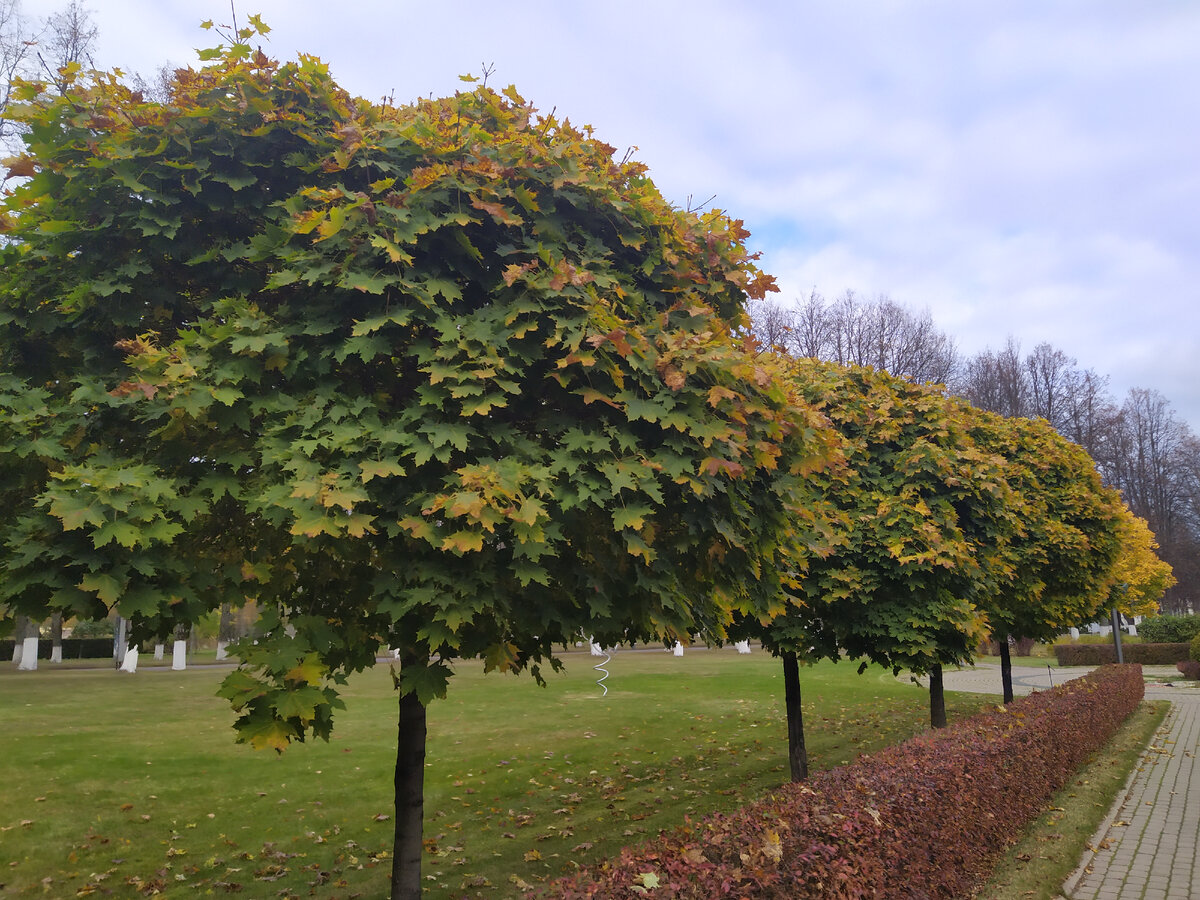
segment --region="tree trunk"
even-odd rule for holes
[[[128,648],[127,643],[127,628],[128,624],[127,620],[120,616],[117,616],[114,626],[114,646],[113,653],[114,667],[118,668],[123,663],[125,654]]]
[[[38,666],[38,660],[40,629],[38,623],[27,619],[23,639],[21,643],[21,651],[18,669],[25,671],[35,671]]]
[[[391,895],[391,900],[420,900],[422,885],[421,881],[424,765],[426,745],[426,710],[414,692],[400,695],[399,702],[398,734],[395,776],[395,822]]]
[[[52,648],[50,660],[51,663],[62,663],[62,644],[63,618],[61,612],[56,612],[52,614],[51,623],[51,634]]]
[[[1014,698],[1012,682],[1012,668],[1008,634],[999,637],[999,642],[1001,665],[1001,671],[1004,703],[1011,703]]]
[[[228,657],[227,647],[236,637],[234,630],[234,617],[230,604],[226,603],[221,605],[220,612],[216,650],[216,660],[224,660]]]
[[[804,733],[797,656],[793,653],[783,653],[783,660],[786,714],[791,778],[792,782],[801,782],[808,777],[808,768]]]
[[[942,666],[938,664],[933,666],[929,673],[930,709],[931,728],[946,728],[947,722],[944,695]]]

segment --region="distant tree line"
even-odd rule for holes
[[[959,352],[954,340],[936,326],[928,310],[915,311],[883,295],[869,300],[849,290],[832,301],[815,291],[794,305],[762,300],[752,305],[753,332],[761,344],[782,349],[792,356],[871,366],[918,383],[937,383],[979,408],[1008,416],[1044,419],[1063,436],[1087,450],[1106,484],[1118,488],[1131,512],[1147,521],[1159,544],[1159,556],[1171,564],[1178,582],[1162,599],[1163,612],[1193,612],[1200,597],[1200,440],[1176,414],[1167,398],[1154,389],[1134,388],[1120,401],[1109,392],[1107,376],[1082,367],[1064,351],[1044,341],[1026,353],[1011,335],[1002,347],[967,356]]]

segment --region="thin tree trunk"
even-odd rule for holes
[[[1011,703],[1014,698],[1012,680],[1012,667],[1008,635],[1004,634],[999,640],[1002,682],[1004,703]]]
[[[799,667],[796,655],[792,653],[784,653],[782,657],[784,673],[785,701],[791,778],[792,782],[799,782],[808,778],[808,769],[801,703],[801,692],[798,671]]]
[[[944,697],[943,673],[941,664],[936,664],[930,671],[929,675],[930,687],[930,719],[932,728],[943,728],[947,726],[947,721]]]
[[[216,660],[223,660],[227,658],[227,646],[235,639],[234,630],[234,618],[230,604],[224,603],[220,607],[216,653]]]
[[[117,616],[114,626],[114,646],[113,653],[114,667],[118,668],[123,663],[125,654],[127,650],[127,630],[128,624],[127,620],[120,616]]]
[[[422,885],[421,881],[424,765],[426,745],[426,710],[413,692],[400,695],[399,705],[397,751],[395,774],[395,822],[391,895],[391,900],[420,900]]]
[[[50,662],[55,663],[62,663],[62,645],[63,617],[61,612],[54,612],[51,618],[51,634],[52,648]]]

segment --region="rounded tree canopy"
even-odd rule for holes
[[[980,447],[1002,459],[1006,481],[1012,490],[1009,533],[1000,548],[1004,562],[1004,576],[983,604],[998,638],[1009,636],[1049,640],[1068,627],[1089,621],[1105,604],[1119,547],[1119,525],[1124,507],[1117,492],[1103,485],[1092,460],[1082,448],[1059,435],[1045,420],[1003,416],[971,408],[971,435]]]
[[[840,460],[814,477],[814,487],[828,509],[822,518],[832,527],[829,549],[813,557],[797,583],[796,604],[758,631],[765,643],[777,651],[836,658],[839,654],[923,673],[934,665],[969,659],[986,626],[977,604],[990,593],[998,575],[997,543],[1002,539],[1009,492],[998,461],[975,446],[967,433],[963,405],[936,390],[869,368],[802,359],[790,361],[791,379],[804,398],[827,415],[839,436]]]
[[[827,427],[769,361],[743,347],[743,302],[773,288],[744,245],[745,229],[718,211],[697,215],[668,205],[637,162],[615,160],[613,148],[555,116],[541,116],[514,91],[481,87],[444,99],[378,106],[348,97],[314,58],[281,65],[240,45],[209,53],[209,67],[176,72],[168,102],[152,102],[105,73],[69,85],[60,98],[25,88],[26,153],[7,165],[26,180],[5,199],[4,274],[0,278],[0,490],[17,515],[4,530],[2,598],[10,609],[92,615],[114,606],[145,634],[195,619],[224,600],[258,599],[264,632],[224,690],[244,712],[243,736],[268,747],[329,729],[330,677],[368,664],[388,646],[401,650],[400,687],[426,700],[443,692],[453,658],[483,656],[494,669],[535,665],[584,627],[604,640],[666,638],[701,629],[719,637],[735,610],[763,616],[780,603],[781,579],[803,561],[814,522],[805,476],[831,452]]]

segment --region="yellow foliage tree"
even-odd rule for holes
[[[1165,592],[1176,583],[1171,566],[1157,556],[1158,544],[1146,521],[1124,508],[1120,523],[1121,549],[1112,571],[1111,605],[1127,616],[1150,616],[1159,613],[1159,601]]]

